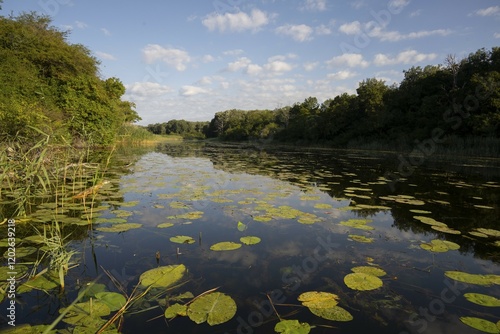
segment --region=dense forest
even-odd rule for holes
[[[209,138],[215,137],[226,140],[260,140],[269,139],[297,143],[323,143],[339,146],[349,144],[384,143],[404,147],[412,144],[416,141],[436,137],[443,141],[490,138],[499,139],[500,132],[500,47],[495,47],[490,50],[481,49],[460,60],[451,55],[446,58],[443,65],[421,67],[417,66],[404,71],[404,78],[399,85],[388,86],[384,81],[372,78],[361,81],[355,95],[345,93],[320,103],[315,97],[310,97],[293,105],[273,110],[230,110],[217,112],[207,128],[200,130]],[[150,130],[159,134],[151,124]]]
[[[126,89],[118,78],[101,79],[99,71],[99,62],[85,46],[78,44],[70,44],[67,39],[68,33],[51,26],[51,18],[34,13],[23,13],[16,17],[0,17],[0,93],[0,133],[2,137],[13,138],[36,138],[41,132],[66,143],[92,145],[104,145],[112,143],[123,124],[134,122],[140,119],[131,102],[120,100]]]
[[[203,139],[208,130],[209,122],[197,122],[182,120],[170,120],[170,121],[162,123],[149,124],[146,129],[155,134],[162,135],[170,135],[175,134],[180,135],[188,139]]]

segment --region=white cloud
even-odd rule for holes
[[[203,77],[199,80],[197,82],[198,84],[203,85],[210,85],[212,83],[212,79],[210,77],[206,76]]]
[[[110,31],[109,30],[105,28],[102,28],[100,29],[102,33],[106,36],[110,36],[112,35]]]
[[[191,58],[187,52],[179,49],[171,48],[163,48],[162,46],[155,44],[148,44],[142,51],[146,63],[150,64],[154,62],[159,60],[175,68],[179,71],[183,71],[187,68],[187,64],[191,61]]]
[[[277,60],[268,63],[264,65],[264,69],[271,73],[280,74],[291,71],[293,69],[292,65],[283,61]]]
[[[227,70],[231,72],[235,72],[239,70],[247,68],[250,63],[251,65],[251,61],[249,58],[245,57],[240,57],[234,62],[229,63],[227,67]]]
[[[325,11],[327,8],[326,4],[326,0],[305,0],[305,2],[303,6],[301,8],[302,10],[315,11]]]
[[[412,12],[411,12],[409,16],[412,17],[417,17],[421,15],[422,11],[421,9],[417,10],[416,10]]]
[[[108,53],[97,51],[96,50],[96,55],[100,58],[106,60],[117,60],[115,59],[117,58],[112,55]]]
[[[358,10],[366,6],[365,2],[362,0],[358,0],[351,2],[351,6],[355,9]]]
[[[388,7],[392,13],[400,13],[410,2],[410,0],[392,0],[388,2]]]
[[[304,69],[307,71],[312,71],[320,64],[317,62],[308,62],[304,64],[303,65]]]
[[[476,10],[474,13],[475,14],[479,16],[499,16],[500,14],[500,6],[492,6],[490,7]]]
[[[494,38],[500,38],[500,33],[494,33]]]
[[[325,63],[327,64],[329,68],[332,68],[338,66],[359,67],[364,68],[368,66],[369,64],[370,63],[364,60],[362,55],[361,54],[349,53],[342,54],[344,55],[334,57]]]
[[[220,32],[229,31],[240,31],[251,30],[256,31],[260,28],[268,24],[270,19],[268,14],[258,9],[253,9],[250,15],[244,12],[220,14],[216,13],[212,13],[202,20],[202,24],[208,28],[211,31],[219,30]]]
[[[302,42],[312,39],[313,28],[309,26],[304,24],[298,25],[292,25],[288,24],[279,27],[276,29],[276,33],[292,37],[293,39],[297,41]]]
[[[215,61],[217,59],[211,55],[207,54],[202,57],[202,62],[205,63],[210,63]]]
[[[263,69],[262,67],[256,64],[249,64],[247,67],[246,73],[250,75],[257,75],[261,73]]]
[[[349,23],[343,24],[339,27],[339,31],[348,35],[353,35],[360,34],[362,31],[362,27],[360,22],[358,21],[354,21]]]
[[[332,34],[332,30],[329,26],[325,25],[320,25],[315,28],[315,33],[318,35],[328,35]]]
[[[192,96],[200,94],[205,94],[209,92],[210,91],[206,89],[201,87],[194,86],[188,85],[184,85],[186,86],[182,86],[179,92],[180,95],[185,96]]]
[[[400,53],[394,57],[384,54],[376,54],[373,63],[377,66],[382,66],[398,64],[411,64],[423,62],[428,62],[433,60],[437,58],[437,54],[433,53],[426,54],[422,53],[419,53],[415,50],[407,50]]]
[[[344,71],[340,71],[333,73],[331,73],[327,75],[327,78],[333,80],[344,80],[348,79],[357,75],[357,73],[356,72],[352,72],[347,70],[342,70]]]
[[[448,29],[425,30],[403,34],[397,31],[386,31],[379,26],[377,26],[370,30],[368,34],[370,37],[374,37],[379,39],[382,41],[387,41],[394,42],[404,40],[417,39],[432,36],[446,36],[452,33],[452,31]]]
[[[80,29],[84,29],[88,27],[89,26],[85,23],[80,21],[75,21],[75,23],[76,27]]]
[[[125,85],[126,91],[126,97],[127,97],[134,101],[140,100],[147,100],[151,98],[160,96],[172,92],[172,89],[168,86],[157,83],[149,82],[136,82],[132,84]]]
[[[245,52],[241,49],[235,49],[233,50],[228,50],[223,52],[223,55],[234,56],[239,55]]]

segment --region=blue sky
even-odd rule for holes
[[[500,44],[500,3],[496,0],[446,0],[432,1],[390,0],[380,1],[358,0],[336,1],[330,0],[148,0],[143,2],[124,0],[4,0],[2,15],[18,14],[22,11],[35,11],[52,16],[53,25],[63,30],[71,30],[69,41],[87,46],[101,62],[102,78],[118,77],[127,88],[124,99],[135,102],[143,125],[175,119],[210,120],[215,112],[231,109],[272,109],[303,101],[306,97],[315,96],[320,102],[345,92],[354,93],[360,81],[373,77],[385,80],[389,84],[401,82],[403,71],[411,67],[442,63],[449,53],[461,59],[480,48],[490,49]]]

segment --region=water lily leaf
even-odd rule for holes
[[[109,308],[106,304],[96,300],[97,301],[89,302],[78,303],[72,306],[69,306],[69,309],[62,321],[71,325],[77,326],[81,326],[91,328],[97,328],[103,325],[106,321],[100,318],[103,316],[108,316],[111,312]],[[67,309],[63,308],[58,311],[61,313]]]
[[[95,295],[97,299],[107,305],[111,311],[116,311],[123,307],[126,303],[126,299],[122,294],[114,292],[100,292]]]
[[[495,297],[483,294],[477,293],[466,293],[465,292],[464,297],[471,302],[482,306],[493,307],[500,307],[500,299],[499,299]]]
[[[495,334],[500,333],[498,326],[494,323],[490,321],[484,319],[473,317],[460,317],[460,321],[465,324],[480,331],[488,333],[492,333]]]
[[[311,312],[317,316],[318,316],[325,319],[335,321],[349,321],[353,320],[353,316],[346,310],[343,308],[339,306],[333,306],[335,307],[327,308],[309,308]]]
[[[177,316],[187,316],[187,305],[183,305],[176,303],[167,308],[165,311],[165,316],[167,319],[171,319],[176,317]]]
[[[210,249],[214,251],[221,251],[234,250],[238,249],[242,246],[240,243],[230,242],[219,242],[221,243],[217,243],[211,246]]]
[[[489,286],[495,284],[500,284],[500,275],[488,275],[472,274],[464,272],[458,271],[445,271],[445,275],[450,278],[460,282],[479,285],[485,286]]]
[[[354,273],[363,273],[379,277],[385,276],[387,273],[382,269],[377,267],[371,266],[359,266],[351,269]]]
[[[431,228],[438,231],[445,233],[459,235],[462,233],[459,231],[448,227],[432,225]]]
[[[324,203],[318,203],[314,205],[314,208],[321,209],[331,209],[332,207],[332,205]]]
[[[373,220],[367,219],[350,219],[346,221],[342,221],[338,224],[345,226],[352,227],[357,229],[366,230],[373,230],[374,228],[372,226],[366,225],[372,221]]]
[[[240,240],[243,244],[250,245],[252,245],[257,244],[261,242],[261,238],[254,236],[248,236],[244,237],[241,237]]]
[[[354,290],[362,290],[360,291],[373,290],[379,288],[384,284],[381,279],[375,276],[363,273],[352,273],[344,276],[344,283],[350,288]]]
[[[17,291],[19,294],[33,290],[33,289],[45,291],[53,289],[59,286],[59,281],[55,278],[50,275],[42,275],[30,280],[29,280],[23,284],[18,287]]]
[[[168,223],[169,222],[165,223],[162,223],[158,225],[157,224],[157,228],[166,228],[174,226],[174,224],[172,223]]]
[[[489,236],[485,234],[480,232],[474,231],[470,231],[469,234],[470,234],[477,237],[486,238]]]
[[[201,211],[193,211],[195,212],[190,212],[188,213],[171,216],[168,216],[167,219],[184,219],[193,220],[202,218],[203,214],[203,212]]]
[[[84,297],[95,297],[96,294],[101,292],[105,292],[106,288],[107,287],[103,284],[99,283],[95,283],[91,282],[88,286],[85,286],[80,289],[81,292],[85,291],[84,292]]]
[[[265,222],[271,221],[272,219],[272,217],[268,215],[257,215],[259,216],[255,216],[252,218],[256,221]]]
[[[116,233],[123,232],[128,231],[128,230],[140,228],[143,224],[135,223],[124,223],[120,224],[116,224],[110,227],[97,227],[96,230],[104,232],[118,232]]]
[[[229,296],[219,292],[213,292],[197,299],[189,305],[187,312],[188,315],[191,320],[198,324],[205,322],[205,321],[211,326],[224,323],[233,318],[236,313],[237,307],[235,301]]]
[[[303,305],[309,308],[331,308],[337,305],[339,297],[336,295],[331,293],[325,292],[309,291],[311,292],[306,292],[299,295],[298,300],[302,302]]]
[[[37,248],[33,247],[16,247],[15,252],[15,256],[16,258],[20,258],[28,256],[36,252],[37,250]],[[6,258],[10,257],[9,256],[9,252],[8,250],[4,252],[3,256]]]
[[[170,241],[175,243],[184,244],[192,244],[196,242],[194,238],[188,236],[178,235],[180,236],[175,236],[170,238]]]
[[[446,252],[449,250],[457,250],[461,247],[457,244],[446,240],[435,239],[428,243],[421,243],[420,247],[426,250],[434,252]]]
[[[169,204],[171,208],[184,209],[188,209],[189,207],[188,205],[181,202],[175,201],[174,201]]]
[[[309,324],[307,323],[301,323],[300,324],[298,320],[281,320],[280,322],[276,324],[274,329],[276,333],[293,334],[306,334],[310,332],[311,328]]]
[[[246,225],[240,221],[239,221],[237,225],[237,229],[242,232],[246,230],[247,229],[247,225]]]
[[[493,229],[481,228],[477,228],[476,230],[481,233],[485,234],[492,237],[500,237],[500,231]]]
[[[446,224],[435,220],[435,219],[429,217],[423,216],[414,216],[413,218],[425,224],[431,225],[435,226],[448,227]]]
[[[372,243],[374,240],[374,238],[370,238],[365,236],[360,235],[356,235],[350,234],[348,237],[353,240],[358,242],[365,243]]]
[[[151,286],[154,287],[167,287],[174,284],[182,278],[186,271],[186,267],[182,264],[177,265],[172,265],[164,266],[152,269],[149,270],[140,275],[140,284],[145,287]]]

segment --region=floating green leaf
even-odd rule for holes
[[[500,299],[499,299],[495,297],[483,294],[477,293],[466,293],[465,292],[464,297],[471,302],[482,306],[493,307],[500,307]]]
[[[474,284],[478,285],[489,286],[495,284],[500,284],[500,275],[488,275],[472,274],[464,272],[458,271],[445,271],[445,275],[450,278],[464,283]]]
[[[483,332],[496,334],[500,333],[500,330],[496,324],[490,321],[484,319],[473,317],[460,317],[460,321],[465,324],[471,327]]]
[[[247,225],[246,225],[240,221],[238,221],[237,228],[238,230],[242,232],[246,230],[247,229]]]
[[[198,324],[205,322],[205,321],[211,326],[224,323],[233,318],[237,309],[235,301],[231,297],[219,292],[213,292],[197,299],[188,306],[187,314],[191,320]]]
[[[5,281],[10,278],[12,277],[19,278],[25,275],[28,271],[28,267],[24,265],[16,264],[13,270],[10,269],[9,266],[1,266],[0,269],[0,281]]]
[[[184,244],[192,244],[196,242],[195,239],[189,236],[178,235],[180,236],[175,236],[170,238],[170,241],[175,243]]]
[[[429,217],[423,216],[414,216],[413,218],[425,224],[436,226],[448,227],[446,224],[435,220],[435,219]]]
[[[499,230],[483,228],[477,228],[476,230],[481,233],[485,234],[492,237],[500,237],[500,232]]]
[[[299,295],[298,300],[302,302],[303,305],[309,308],[331,308],[337,305],[339,297],[336,295],[331,293],[325,292],[309,291],[311,292],[306,292]]]
[[[118,232],[116,233],[123,232],[128,231],[128,230],[140,228],[143,224],[135,223],[125,223],[121,224],[116,224],[110,227],[97,227],[96,230],[104,232]]]
[[[238,249],[242,246],[240,243],[230,242],[219,242],[221,243],[217,243],[211,246],[210,249],[214,251],[223,251],[234,250]]]
[[[423,249],[433,252],[446,252],[449,250],[457,250],[461,247],[457,244],[446,240],[434,239],[435,240],[431,240],[431,242],[427,243],[423,243],[419,246]]]
[[[99,301],[88,302],[78,303],[74,305],[69,307],[68,311],[62,321],[71,325],[79,326],[90,327],[96,328],[95,325],[101,325],[105,323],[100,317],[109,315],[111,312],[108,306],[104,303]],[[67,309],[63,308],[58,311],[61,313]]]
[[[377,267],[371,266],[359,266],[351,269],[354,273],[363,273],[379,277],[385,276],[387,273],[382,269]]]
[[[311,312],[317,316],[318,316],[325,319],[335,321],[349,321],[353,320],[353,316],[346,310],[343,308],[339,306],[333,306],[335,307],[327,308],[309,308]]]
[[[168,223],[169,222],[165,223],[162,223],[158,225],[157,224],[157,228],[166,228],[174,226],[174,224],[172,223]]]
[[[350,288],[354,290],[362,290],[360,291],[373,290],[379,288],[384,284],[381,279],[375,276],[363,273],[352,273],[344,276],[344,283]]]
[[[252,245],[257,244],[261,242],[261,238],[254,236],[248,236],[244,237],[241,237],[240,240],[243,244],[250,245]]]
[[[59,280],[55,278],[48,274],[44,275],[38,276],[36,278],[29,280],[17,288],[17,292],[20,294],[23,293],[28,292],[34,289],[37,290],[47,291],[59,287]]]
[[[348,235],[349,238],[355,241],[363,243],[372,243],[374,240],[374,238],[370,238],[365,236],[359,235],[355,235],[352,234]]]
[[[140,284],[145,287],[151,286],[154,287],[167,287],[174,284],[182,278],[186,271],[186,267],[182,264],[174,265],[164,266],[152,269],[149,270],[140,275]]]
[[[274,329],[276,333],[291,334],[306,334],[310,332],[311,328],[309,324],[307,323],[301,323],[300,324],[298,320],[281,320],[280,322],[276,324]]]
[[[459,235],[461,234],[461,232],[457,230],[450,228],[446,226],[440,226],[432,225],[431,228],[438,231],[445,233]]]
[[[107,305],[111,311],[116,311],[123,307],[126,303],[126,298],[121,294],[114,292],[100,292],[95,295],[97,299]]]
[[[175,318],[177,316],[187,316],[187,305],[183,305],[176,303],[167,308],[165,311],[165,317],[169,319]]]
[[[324,203],[318,203],[314,205],[314,208],[321,209],[331,209],[332,207],[332,205]]]
[[[346,221],[342,221],[338,224],[345,226],[352,227],[357,229],[366,230],[373,230],[374,228],[372,226],[366,225],[372,221],[373,220],[367,219],[350,219]]]

